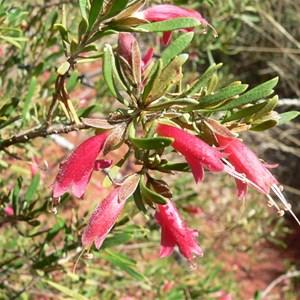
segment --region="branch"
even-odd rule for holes
[[[90,126],[80,123],[82,124],[68,125],[62,125],[52,126],[48,128],[46,126],[32,129],[14,136],[12,138],[4,140],[0,143],[0,150],[3,150],[8,147],[12,145],[23,143],[25,143],[38,137],[44,137],[55,134],[59,134],[82,130],[82,129],[86,129],[90,128]]]
[[[296,277],[300,276],[300,271],[295,271],[293,272],[289,272],[280,276],[270,283],[267,287],[261,294],[261,299],[264,299],[271,291],[274,287],[282,281],[289,278]]]

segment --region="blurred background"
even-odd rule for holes
[[[10,148],[11,153],[0,152],[0,299],[115,299],[122,300],[159,299],[279,299],[300,300],[300,230],[289,214],[279,219],[275,210],[269,208],[263,196],[251,189],[244,202],[237,200],[234,180],[221,174],[206,174],[205,180],[197,187],[191,175],[162,177],[171,184],[175,200],[188,226],[200,230],[199,242],[205,254],[193,269],[177,253],[166,259],[159,259],[160,231],[152,217],[145,217],[129,202],[124,213],[100,251],[92,251],[94,258],[79,257],[81,250],[81,233],[89,214],[108,193],[101,183],[106,174],[95,175],[82,201],[67,194],[62,200],[56,215],[51,212],[51,185],[60,164],[75,146],[88,137],[91,131],[57,136]],[[147,6],[167,3],[198,10],[219,33],[215,39],[211,30],[204,34],[197,28],[194,40],[189,48],[190,60],[184,74],[187,81],[199,76],[212,62],[224,64],[218,73],[219,85],[239,80],[253,87],[277,76],[281,77],[276,91],[280,99],[277,111],[300,110],[300,2],[288,0],[257,1],[253,0],[201,1],[147,1]],[[65,58],[59,33],[53,24],[61,22],[62,3],[66,6],[68,28],[76,35],[79,17],[78,1],[15,1],[1,0],[0,5],[0,88],[1,106],[8,101],[15,103],[10,119],[0,119],[1,139],[7,138],[21,128],[17,122],[24,111],[23,103],[31,103],[27,111],[30,116],[25,121],[26,128],[37,126],[44,117],[52,97],[57,68]],[[295,213],[300,217],[300,125],[299,118],[289,123],[261,132],[249,132],[241,136],[257,155],[269,163],[280,164],[272,172],[284,187],[286,197],[292,203]],[[101,60],[79,65],[69,78],[68,89],[80,116],[109,114],[113,102],[101,75]],[[157,35],[136,35],[142,50],[153,46],[157,57],[163,48]],[[109,155],[115,162],[125,153],[123,148]],[[102,49],[107,42],[114,43],[117,37],[109,35],[97,48]],[[77,260],[76,273],[72,270]],[[173,38],[182,34],[178,31]],[[128,164],[127,170],[134,167]]]

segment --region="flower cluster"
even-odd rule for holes
[[[205,169],[211,172],[225,172],[235,179],[239,198],[245,197],[249,186],[266,195],[270,205],[275,206],[280,216],[284,212],[271,196],[271,191],[279,198],[285,210],[289,210],[296,220],[300,224],[283,195],[277,181],[268,169],[272,166],[262,163],[255,154],[224,125],[193,111],[203,107],[205,100],[201,102],[201,96],[207,92],[202,86],[203,82],[196,82],[180,94],[177,87],[170,91],[170,86],[181,79],[181,68],[187,59],[187,54],[172,54],[178,50],[176,47],[155,64],[150,62],[154,55],[154,49],[150,48],[143,58],[135,36],[130,33],[119,33],[118,44],[115,49],[107,47],[104,51],[106,73],[104,75],[106,82],[113,94],[126,108],[112,114],[106,119],[89,118],[81,120],[86,126],[101,129],[101,133],[86,140],[75,149],[61,166],[53,185],[53,197],[58,198],[70,190],[77,198],[82,198],[93,172],[108,168],[114,163],[104,158],[97,159],[101,153],[105,156],[109,152],[125,144],[129,147],[128,156],[133,155],[136,165],[142,168],[118,181],[111,178],[114,188],[97,207],[92,214],[82,236],[82,244],[87,248],[94,243],[98,250],[122,213],[128,198],[133,195],[137,207],[145,213],[149,213],[146,206],[152,209],[153,218],[161,228],[161,240],[160,257],[169,256],[176,245],[181,255],[191,262],[195,255],[203,256],[203,252],[197,241],[198,231],[192,229],[185,223],[173,201],[172,192],[164,181],[152,177],[158,172],[170,173],[176,171],[191,170],[196,183],[203,181]],[[162,21],[179,18],[193,18],[205,27],[210,25],[197,11],[184,9],[171,5],[159,5],[140,11],[141,6],[139,2],[109,21],[112,27],[117,25],[132,31],[132,27],[128,25]],[[182,155],[187,163],[174,165],[168,163],[163,155],[171,150]],[[166,46],[171,39],[171,32],[164,31],[163,41]],[[119,93],[115,85],[115,79],[120,81],[125,93]],[[201,208],[190,207],[186,210],[193,213],[202,214]],[[138,138],[134,133],[144,131],[144,136]],[[184,112],[190,113],[190,119],[183,118]],[[241,93],[245,90],[243,85],[237,87]],[[228,99],[233,99],[238,93],[233,93]],[[186,33],[194,28],[183,28]],[[212,103],[207,103],[209,110]],[[210,138],[205,138],[208,131]],[[205,132],[201,126],[206,126]],[[119,76],[113,76],[117,72]],[[222,102],[212,104],[218,105]],[[114,69],[110,64],[114,64]]]

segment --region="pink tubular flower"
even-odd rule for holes
[[[218,142],[220,146],[224,147],[224,151],[228,156],[227,158],[233,166],[237,172],[245,175],[247,179],[254,183],[253,187],[257,189],[257,190],[266,194],[270,194],[270,187],[277,184],[278,182],[268,170],[266,165],[263,164],[257,157],[247,146],[237,139],[235,138],[224,137],[220,135],[217,135]],[[239,198],[243,198],[247,192],[247,183],[240,180],[236,179],[237,183]]]
[[[163,21],[176,18],[193,18],[197,20],[205,27],[210,26],[214,31],[215,36],[217,35],[214,29],[207,21],[207,20],[202,17],[200,13],[195,10],[191,9],[184,9],[177,6],[171,5],[164,4],[160,5],[157,5],[146,9],[138,13],[137,12],[138,17],[145,19],[149,21],[154,22]],[[168,45],[169,41],[171,37],[171,32],[165,32],[163,35],[163,39],[164,45]],[[189,28],[181,30],[186,32],[194,30],[193,28]]]
[[[99,249],[113,226],[120,215],[126,202],[124,201],[120,202],[119,197],[119,192],[121,187],[117,187],[106,197],[94,211],[90,219],[88,224],[83,233],[82,238],[82,242],[83,246],[89,245],[94,242],[97,249]]]
[[[157,133],[162,136],[174,138],[172,145],[176,150],[185,156],[186,160],[190,166],[192,172],[194,176],[196,183],[201,182],[204,176],[203,166],[209,170],[215,172],[219,172],[224,170],[224,165],[221,159],[225,155],[218,151],[218,149],[212,147],[207,144],[198,138],[188,133],[181,129],[177,128],[173,126],[167,125],[160,123],[157,127]]]
[[[166,257],[170,255],[173,251],[174,247],[177,245],[181,254],[190,261],[193,257],[193,253],[198,255],[203,256],[202,250],[196,240],[197,235],[198,237],[198,232],[188,227],[182,219],[174,203],[170,199],[166,205],[158,205],[159,210],[155,214],[155,219],[161,227],[161,240],[160,257]]]
[[[121,56],[128,62],[131,67],[132,65],[132,48],[133,44],[136,40],[134,36],[132,34],[128,33],[121,33],[119,34],[118,43],[118,51]],[[142,72],[144,71],[145,67],[149,62],[153,56],[154,50],[153,48],[150,48],[146,54],[141,60],[141,66]]]
[[[247,192],[248,184],[260,192],[264,193],[270,201],[270,205],[274,205],[277,209],[280,216],[284,214],[284,211],[280,209],[276,203],[270,195],[271,188],[273,191],[283,204],[285,209],[289,211],[298,223],[300,226],[300,222],[293,212],[289,203],[287,202],[278,186],[278,182],[267,168],[274,167],[261,162],[252,150],[250,150],[247,146],[237,139],[216,134],[219,145],[223,147],[224,151],[227,155],[227,159],[233,167],[234,171],[228,173],[234,176],[237,184],[239,198],[243,198]],[[226,166],[227,171],[231,169]]]
[[[70,154],[66,160],[61,166],[58,174],[53,184],[53,197],[58,198],[70,189],[76,197],[81,198],[85,191],[86,187],[89,182],[91,176],[94,169],[98,170],[101,166],[104,168],[108,167],[110,164],[107,160],[103,160],[97,161],[97,157],[101,151],[106,140],[109,134],[107,133],[103,133],[88,139],[82,143]]]

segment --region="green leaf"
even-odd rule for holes
[[[8,117],[14,112],[19,102],[19,99],[15,97],[13,97],[10,102],[3,105],[0,110],[0,117],[4,117],[2,116]]]
[[[167,108],[173,106],[180,106],[195,105],[199,103],[199,101],[194,99],[188,98],[179,98],[174,100],[170,100],[170,99],[164,97],[164,98],[159,99],[157,103],[157,101],[153,102],[148,106],[147,105],[147,109],[151,110],[155,110]]]
[[[123,98],[120,94],[118,89],[115,84],[113,76],[114,72],[115,64],[115,58],[113,54],[112,49],[110,45],[106,45],[105,50],[104,48],[103,68],[103,76],[108,88],[114,97],[118,99],[121,103],[125,103]]]
[[[222,123],[229,122],[235,120],[242,119],[240,118],[248,117],[252,115],[262,109],[267,103],[267,101],[264,101],[264,102],[254,105],[252,105],[243,109],[238,110],[237,112],[222,120]]]
[[[79,4],[80,11],[83,19],[87,20],[86,8],[87,0],[78,0]]]
[[[57,23],[53,26],[54,29],[58,29],[60,33],[62,40],[68,43],[70,43],[68,34],[68,30],[67,29],[63,24]]]
[[[4,128],[14,122],[21,119],[23,117],[21,116],[14,116],[16,117],[5,118],[4,119],[0,121],[0,129]]]
[[[96,21],[100,13],[103,6],[103,4],[104,0],[93,0],[93,2],[92,2],[89,14],[89,20],[88,18],[89,24],[89,29],[91,29]]]
[[[76,70],[74,70],[71,75],[68,79],[66,87],[69,94],[74,88],[75,88],[78,82],[78,71]]]
[[[17,215],[19,210],[19,205],[18,205],[20,201],[19,197],[23,182],[23,179],[20,177],[18,177],[17,182],[13,190],[12,195],[12,202],[13,206],[14,214]]]
[[[217,65],[216,64],[212,64],[200,77],[189,90],[184,93],[184,95],[194,95],[194,94],[199,92],[207,83],[218,69],[222,67],[222,63],[221,63]]]
[[[36,174],[32,180],[26,192],[24,200],[28,203],[32,198],[34,196],[38,189],[40,178],[40,174]]]
[[[155,149],[155,150],[167,147],[167,146],[171,145],[174,140],[172,138],[162,137],[142,138],[136,138],[135,136],[135,132],[134,125],[132,122],[129,127],[128,132],[129,139],[134,145],[135,146],[142,149],[147,150]]]
[[[133,235],[129,233],[119,232],[113,232],[113,235],[106,238],[103,243],[101,247],[102,249],[115,247],[116,246],[128,243],[131,239],[132,239]]]
[[[128,273],[130,275],[137,280],[146,280],[146,279],[143,274],[139,273],[135,268],[136,267],[136,263],[133,264],[131,260],[129,261],[123,258],[126,256],[124,256],[119,254],[115,254],[111,256],[107,256],[100,253],[97,253],[97,257],[98,256],[112,263],[116,266]],[[110,254],[113,252],[106,250],[106,252],[108,252]]]
[[[296,111],[291,111],[283,113],[282,113],[278,116],[280,116],[279,123],[280,124],[282,124],[288,122],[292,120],[300,115],[300,112]]]
[[[246,104],[254,102],[265,98],[269,96],[274,92],[273,89],[276,85],[278,82],[278,77],[275,77],[275,78],[264,83],[254,88],[242,95],[238,98],[216,109],[217,110],[227,110],[242,106]]]
[[[135,28],[137,31],[154,32],[159,32],[172,31],[177,29],[181,29],[195,27],[201,25],[199,21],[194,18],[173,18],[175,19],[171,19],[164,21],[145,24],[140,25]]]
[[[253,116],[252,119],[254,121],[261,119],[267,115],[277,106],[278,102],[278,97],[277,95],[266,101],[266,105]]]
[[[35,91],[36,85],[37,82],[36,77],[32,77],[29,85],[26,98],[24,103],[23,112],[22,126],[24,126],[26,121],[29,108],[30,102],[33,96]]]
[[[278,123],[278,121],[276,120],[268,120],[266,121],[261,123],[257,125],[251,127],[250,130],[253,131],[263,131],[276,126]]]
[[[42,278],[42,282],[43,282],[53,287],[61,292],[66,295],[71,297],[72,299],[77,300],[88,300],[88,298],[84,297],[85,296],[79,294],[73,290],[70,289],[62,285],[52,281],[48,280]]]
[[[134,193],[133,195],[135,204],[138,209],[144,214],[147,214],[147,210],[144,204],[144,202],[141,195],[140,188],[137,188]]]
[[[56,222],[49,232],[48,233],[46,237],[45,241],[49,243],[49,241],[50,243],[65,225],[65,219],[57,215],[56,218]]]
[[[154,191],[150,190],[145,184],[144,181],[144,177],[143,175],[140,181],[140,190],[142,197],[147,199],[155,203],[162,204],[162,205],[167,204],[168,200],[164,197]]]
[[[189,32],[180,36],[165,49],[162,54],[161,57],[163,65],[163,67],[165,66],[173,59],[178,55],[182,53],[184,49],[186,49],[192,40],[194,36],[194,34],[193,32]]]
[[[175,163],[170,162],[163,164],[158,167],[166,170],[175,171],[186,172],[190,172],[190,168],[188,164],[186,163]]]
[[[243,84],[239,85],[226,87],[213,94],[211,94],[203,97],[199,99],[199,104],[190,108],[188,108],[188,111],[198,109],[210,107],[214,106],[235,96],[240,94],[246,90],[248,86],[249,85]]]

